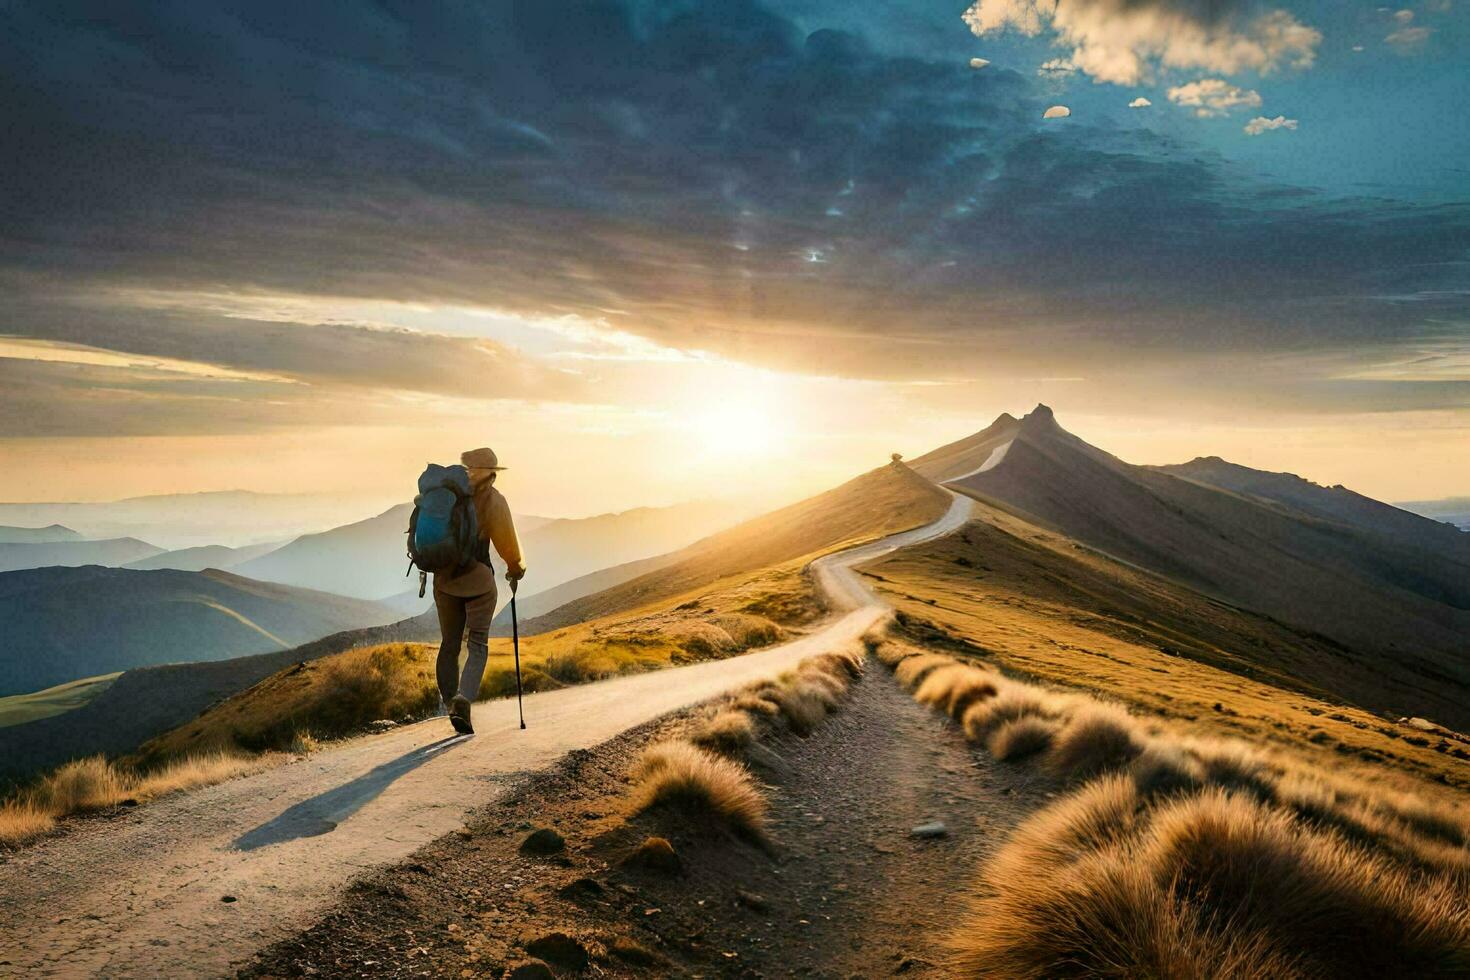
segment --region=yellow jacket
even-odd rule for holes
[[[503,495],[491,485],[483,485],[476,489],[474,498],[480,538],[488,541],[506,564],[507,571],[517,579],[525,574],[525,564],[508,503]],[[484,563],[476,562],[466,571],[456,576],[435,575],[433,588],[437,592],[465,598],[480,596],[497,590],[493,568]]]

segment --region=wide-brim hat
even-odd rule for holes
[[[461,453],[461,464],[467,468],[476,469],[485,469],[499,471],[507,468],[498,464],[498,459],[494,451],[489,448],[479,448]]]

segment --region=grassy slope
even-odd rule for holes
[[[0,698],[0,729],[62,714],[86,704],[105,690],[120,676],[121,672],[80,679],[32,693]]]
[[[721,580],[772,567],[919,526],[940,517],[949,503],[946,494],[901,464],[881,467],[820,495],[744,523],[690,545],[675,563],[569,604],[521,625],[524,633],[542,632],[605,616],[708,587]]]
[[[1078,548],[1073,542],[982,506],[979,520],[947,539],[902,551],[864,567],[915,631],[982,655],[1008,669],[1050,682],[1094,690],[1203,734],[1223,734],[1300,749],[1331,768],[1347,763],[1380,771],[1402,771],[1459,786],[1470,786],[1470,740],[1444,731],[1426,732],[1397,723],[1394,704],[1404,698],[1438,699],[1446,711],[1452,710],[1451,692],[1403,688],[1375,673],[1371,664],[1324,639],[1295,632],[1271,620],[1217,603],[1147,573],[1137,572]]]

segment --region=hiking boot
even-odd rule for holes
[[[456,695],[452,700],[449,707],[449,716],[454,729],[461,734],[473,734],[473,729],[471,721],[471,705],[469,700],[462,695]]]

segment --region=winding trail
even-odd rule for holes
[[[228,975],[262,947],[305,928],[362,871],[402,860],[424,844],[461,827],[468,812],[496,799],[517,778],[641,724],[784,669],[809,655],[854,642],[888,611],[853,569],[892,550],[952,533],[969,519],[973,501],[956,494],[947,512],[932,524],[817,559],[811,571],[838,613],[821,629],[791,643],[741,656],[527,696],[528,731],[519,731],[514,701],[482,703],[475,708],[477,736],[445,738],[442,718],[354,740],[296,762],[104,818],[78,823],[71,831],[0,860],[0,975],[141,977]]]

